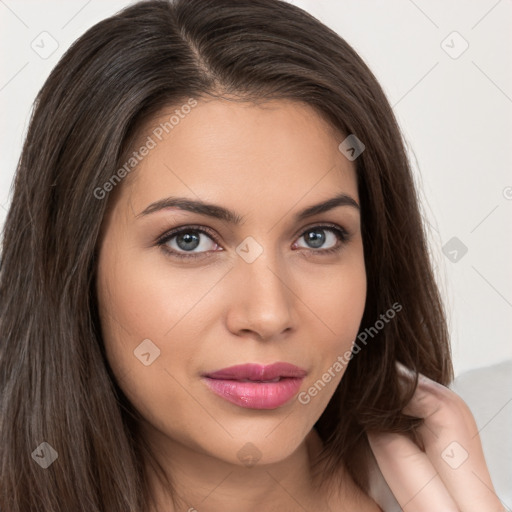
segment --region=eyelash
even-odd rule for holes
[[[156,243],[169,257],[176,257],[180,259],[198,259],[206,256],[209,251],[201,253],[182,253],[165,247],[166,244],[175,237],[183,233],[191,232],[195,232],[204,234],[211,238],[217,245],[220,245],[215,236],[210,230],[204,227],[195,225],[184,226],[165,233],[157,239]],[[345,244],[350,240],[351,236],[346,230],[334,224],[322,224],[306,228],[299,237],[303,237],[306,233],[317,230],[326,230],[334,232],[339,242],[336,246],[328,249],[304,249],[309,252],[326,256],[335,253],[340,252]]]

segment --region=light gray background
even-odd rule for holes
[[[430,228],[430,243],[439,281],[448,310],[457,380],[455,386],[475,412],[498,493],[510,508],[512,501],[512,483],[510,434],[512,407],[511,364],[506,362],[512,360],[512,228],[512,151],[512,62],[509,55],[512,44],[512,0],[447,1],[407,0],[292,0],[294,4],[310,12],[346,39],[368,64],[382,85],[397,116],[407,142],[426,218]],[[53,67],[70,44],[92,25],[131,3],[124,0],[88,0],[46,1],[0,0],[0,43],[3,49],[0,59],[0,166],[0,227],[3,223],[9,202],[9,190],[34,98]],[[43,59],[37,52],[51,51],[52,39],[59,45],[55,52]]]

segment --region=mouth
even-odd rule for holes
[[[212,392],[230,402],[243,408],[260,409],[275,409],[290,401],[297,393],[307,373],[304,369],[288,363],[275,363],[271,365],[247,364],[234,366],[203,375],[203,380]]]

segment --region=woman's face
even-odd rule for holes
[[[355,166],[337,149],[342,139],[312,108],[295,102],[273,101],[260,105],[214,100],[200,101],[166,133],[161,127],[173,113],[173,108],[156,118],[136,149],[140,164],[117,188],[111,211],[105,219],[100,251],[97,286],[103,336],[109,362],[124,393],[145,420],[143,426],[161,453],[189,450],[234,464],[271,463],[285,459],[302,443],[325,408],[344,372],[346,356],[357,334],[366,299],[366,282]],[[178,197],[197,204],[217,205],[194,212],[169,204]],[[310,208],[341,195],[342,199],[328,208]],[[248,364],[256,366],[216,373],[222,369]],[[295,372],[285,365],[263,368],[278,362],[296,366]],[[178,227],[182,234],[168,233]]]

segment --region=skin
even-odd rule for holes
[[[299,391],[307,390],[354,343],[366,301],[366,282],[359,208],[345,204],[297,223],[295,213],[343,192],[359,204],[355,166],[337,148],[344,138],[308,106],[286,101],[273,101],[260,105],[222,100],[201,101],[142,161],[118,189],[105,221],[100,248],[97,289],[102,327],[108,360],[123,392],[144,418],[142,429],[160,463],[172,478],[181,504],[174,508],[165,489],[153,478],[152,491],[164,510],[230,510],[329,510],[333,502],[315,492],[310,467],[321,443],[313,427],[329,401],[344,372],[344,367],[306,406],[295,399],[273,410],[256,410],[239,407],[210,392],[200,374],[243,363],[290,362],[308,371]],[[241,225],[232,225],[217,219],[175,208],[166,208],[147,215],[140,215],[148,206],[171,195],[199,199],[233,210],[243,217]],[[190,250],[201,257],[182,260],[169,255],[155,240],[173,228],[195,225],[210,228],[216,240],[202,233],[200,245]],[[347,503],[364,510],[379,510],[347,477],[340,494]],[[312,245],[303,237],[307,230],[326,223],[334,224],[349,233],[349,242],[340,241],[331,229],[319,230],[325,237],[324,245]],[[161,354],[147,367],[133,353],[144,339],[150,339]],[[264,251],[250,264],[235,251],[247,237],[252,237]],[[250,468],[236,455],[248,442],[261,458]],[[185,254],[176,237],[166,243],[166,247]],[[169,118],[170,109],[152,122],[153,126]],[[340,250],[332,254],[321,254],[322,250],[338,246]]]
[[[359,203],[355,167],[337,148],[343,138],[307,105],[277,100],[260,105],[222,100],[202,101],[157,144],[115,191],[102,228],[97,277],[99,310],[108,361],[123,392],[143,418],[141,430],[156,458],[172,480],[176,493],[174,501],[147,461],[151,492],[159,511],[336,511],[340,510],[379,511],[377,504],[360,490],[342,468],[340,487],[332,497],[319,493],[310,466],[323,445],[313,426],[327,405],[344,372],[344,367],[306,405],[295,399],[275,409],[256,410],[239,407],[210,392],[200,375],[236,364],[290,362],[308,371],[299,391],[306,391],[354,344],[367,296],[359,209],[343,205],[299,222],[293,216],[302,209],[343,193]],[[438,510],[499,511],[504,509],[494,491],[473,416],[461,398],[447,388],[420,375],[419,387],[404,412],[426,419],[418,432],[424,451],[402,434],[369,433],[370,444],[383,477],[405,512]],[[236,211],[244,220],[238,225],[172,207],[142,215],[148,206],[171,195],[199,199]],[[196,259],[178,259],[164,249],[187,253],[176,237],[158,245],[158,240],[171,229],[198,225],[210,229],[213,236],[199,233],[201,243],[188,251],[202,255]],[[311,245],[303,235],[327,223],[339,226],[350,235],[343,243],[326,227],[323,245]],[[143,340],[150,340],[160,352],[147,366],[134,356]],[[237,250],[251,236],[264,251],[250,263]],[[250,467],[237,454],[246,445],[260,459]],[[150,122],[153,127],[167,120],[173,108]],[[323,255],[319,252],[341,243],[339,252]]]

